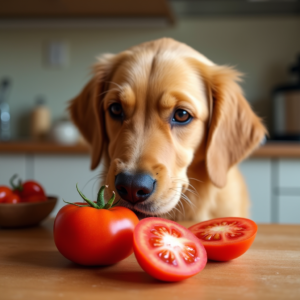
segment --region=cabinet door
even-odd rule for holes
[[[97,192],[99,185],[99,177],[98,179],[99,170],[91,171],[90,168],[90,160],[89,156],[75,155],[68,156],[66,155],[35,155],[33,161],[33,173],[35,179],[42,183],[48,195],[55,195],[59,197],[59,201],[51,215],[51,216],[55,216],[59,209],[65,204],[62,199],[68,202],[80,202],[81,198],[76,190],[75,184],[77,183],[82,192],[90,199],[96,200]]]
[[[279,219],[279,223],[300,224],[300,195],[296,195],[298,196],[278,196],[278,211],[279,209],[278,215]]]
[[[271,223],[271,160],[267,159],[248,159],[240,164],[239,168],[243,175],[247,185],[250,198],[251,202],[250,217],[256,222],[263,223]]]
[[[292,189],[300,195],[300,160],[298,159],[280,159],[278,163],[278,169],[279,173],[278,178],[278,184],[281,191],[281,192],[285,192],[286,189]]]
[[[24,155],[19,155],[1,154],[0,157],[0,185],[8,185],[9,187],[9,179],[15,174],[19,175],[19,178],[23,180],[27,179],[26,168],[26,156]]]

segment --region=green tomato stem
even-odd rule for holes
[[[99,208],[97,204],[90,200],[86,198],[86,196],[79,190],[78,185],[79,184],[76,184],[76,188],[78,192],[84,201],[86,201],[90,206],[95,208]]]
[[[20,178],[17,186],[16,184],[15,186],[14,181],[18,176],[19,175],[15,174],[11,177],[10,182],[10,184],[15,192],[15,190],[17,190],[21,192],[23,189],[22,182]]]
[[[63,203],[64,202],[68,204],[74,205],[80,207],[89,207],[89,205],[88,204],[84,205],[79,205],[74,203],[68,202],[63,199]]]
[[[101,187],[98,193],[97,198],[97,203],[98,207],[103,208],[104,208],[105,204],[104,198],[104,194],[105,188],[108,188],[108,185],[105,185]]]
[[[112,196],[104,207],[104,208],[108,209],[111,208],[115,199],[115,193],[113,190],[113,195]]]
[[[108,200],[107,204],[105,204],[104,197],[104,192],[108,185],[102,186],[99,191],[98,194],[97,199],[97,203],[94,202],[90,200],[79,190],[78,185],[79,184],[76,184],[76,188],[78,192],[84,201],[88,203],[85,205],[80,205],[73,203],[68,202],[64,200],[63,201],[68,204],[74,205],[80,207],[90,207],[98,209],[109,209],[112,207],[116,206],[120,201],[120,200],[116,202],[118,203],[113,204],[115,199],[115,194],[114,190],[113,193],[112,197]]]

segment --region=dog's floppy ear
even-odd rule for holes
[[[78,128],[85,139],[91,146],[91,169],[95,169],[99,164],[102,155],[107,143],[106,131],[105,130],[105,123],[102,99],[105,93],[105,89],[107,88],[107,83],[112,76],[116,68],[127,53],[123,52],[117,55],[107,54],[100,57],[93,69],[93,76],[78,96],[71,100],[69,109],[72,120]]]
[[[210,179],[216,186],[221,188],[225,186],[226,182],[227,173],[230,168],[251,153],[262,140],[266,133],[266,129],[259,118],[255,114],[246,100],[240,87],[236,82],[240,80],[241,74],[229,67],[225,66],[206,66],[202,68],[202,75],[205,81],[208,91],[207,92],[212,108],[208,133],[206,149],[206,168]]]

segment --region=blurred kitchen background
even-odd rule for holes
[[[100,53],[116,53],[136,44],[162,37],[170,37],[190,45],[216,63],[233,66],[246,75],[242,84],[247,99],[255,111],[264,121],[270,131],[270,140],[240,166],[247,181],[252,201],[251,217],[258,222],[300,223],[300,12],[300,1],[296,0],[147,0],[84,0],[11,0],[0,2],[0,117],[1,122],[0,161],[0,184],[8,184],[9,177],[16,173],[24,179],[34,178],[44,185],[47,193],[61,197],[53,216],[63,204],[62,198],[70,202],[80,200],[74,186],[77,181],[87,196],[96,197],[99,170],[93,172],[89,171],[89,151],[68,119],[66,108],[70,99],[78,94],[90,77],[90,67]]]

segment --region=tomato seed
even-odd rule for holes
[[[237,230],[244,230],[244,228],[240,227],[237,227],[233,229]]]
[[[171,264],[175,266],[177,266],[178,265],[173,252],[168,250],[163,250],[163,251],[158,253],[159,258],[166,263]]]
[[[197,251],[193,248],[189,246],[185,246],[185,249],[190,253],[195,254],[196,252]]]
[[[206,240],[210,240],[212,238],[212,234],[207,235],[204,239]]]
[[[180,253],[183,258],[185,261],[185,262],[189,263],[193,263],[195,261],[193,257],[189,256],[187,253],[183,252]]]
[[[177,237],[177,238],[180,237],[180,233],[173,229],[172,230],[172,236]]]
[[[220,234],[218,233],[216,233],[213,238],[215,240],[219,240],[220,238]]]
[[[154,229],[153,228],[150,232],[155,235],[160,237],[164,236],[163,235]]]

